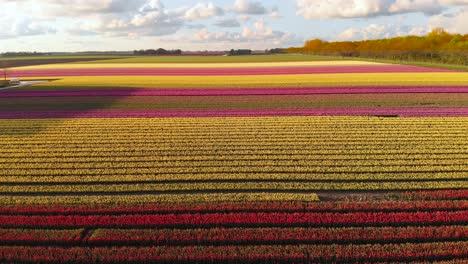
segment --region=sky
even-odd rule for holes
[[[101,0],[0,0],[0,52],[36,51],[40,52],[83,51],[124,51],[155,48],[178,49],[197,51],[208,50],[224,50],[246,48],[261,50],[280,47],[302,46],[307,39],[319,38],[330,41],[357,40],[408,35],[424,35],[436,27],[442,27],[453,33],[468,34],[468,0],[263,0]]]

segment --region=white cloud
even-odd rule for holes
[[[238,18],[240,21],[245,22],[249,21],[251,18],[250,16],[246,15],[239,15]]]
[[[82,15],[110,13],[123,13],[136,11],[148,0],[134,0],[130,1],[126,0],[101,0],[97,1],[93,0],[42,0],[40,5],[44,12],[50,15],[55,16]]]
[[[118,37],[122,36],[127,37],[136,38],[139,36],[160,36],[173,34],[183,27],[184,23],[183,16],[186,11],[180,10],[167,10],[159,0],[151,0],[140,6],[136,12],[129,13],[124,16],[118,16],[113,14],[105,15],[100,15],[89,18],[86,23],[76,24],[68,30],[69,33],[74,34],[79,34],[80,33],[85,35],[96,34],[107,36]]]
[[[0,26],[2,29],[0,32],[0,39],[18,38],[19,37],[39,35],[50,34],[56,33],[56,29],[46,24],[38,22],[26,17],[18,16],[14,14],[7,14],[0,17]]]
[[[441,2],[437,0],[395,0],[389,7],[388,12],[391,14],[415,12],[422,12],[428,14],[433,14],[441,12],[445,8],[438,2]]]
[[[446,13],[437,15],[430,18],[428,24],[429,28],[441,27],[452,33],[468,34],[468,25],[467,21],[468,13],[468,6],[453,13]]]
[[[194,34],[194,40],[197,41],[205,42],[216,41],[231,41],[236,38],[236,35],[231,33],[223,32],[219,32],[213,33],[215,32],[210,32],[206,29],[202,29]]]
[[[468,5],[468,0],[439,0],[440,3],[446,5]]]
[[[350,28],[346,30],[335,36],[334,40],[339,41],[353,41],[375,39],[388,38],[400,36],[413,35],[423,35],[427,34],[430,30],[426,27],[414,27],[394,25],[387,25],[371,24],[362,28]]]
[[[201,3],[198,3],[193,7],[189,9],[185,12],[185,18],[190,20],[203,19],[223,15],[224,13],[223,9],[220,8],[216,6],[212,3],[205,4]]]
[[[272,11],[269,15],[270,17],[274,19],[278,19],[282,18],[282,15],[280,13],[278,8],[276,7],[275,6],[272,10]]]
[[[228,19],[223,19],[216,22],[215,25],[219,27],[239,27],[241,26],[238,20],[236,19],[230,18],[226,18]]]
[[[297,10],[297,14],[302,16],[307,19],[342,18],[369,17],[384,15],[388,15],[405,13],[420,12],[430,15],[441,13],[447,6],[464,5],[468,5],[468,0],[296,0]]]
[[[234,4],[233,10],[238,13],[240,14],[259,15],[265,14],[269,12],[268,11],[267,8],[262,5],[261,2],[246,0],[236,0]]]
[[[258,39],[256,40],[263,39],[267,39],[272,37],[273,35],[273,29],[269,27],[265,24],[264,20],[258,20],[254,23],[254,27],[255,28],[251,29],[248,27],[244,27],[243,30],[242,35],[244,38],[251,39]]]
[[[206,29],[203,29],[195,33],[192,41],[197,42],[210,43],[217,42],[221,42],[232,47],[236,46],[237,47],[244,45],[243,47],[256,49],[262,49],[292,45],[298,45],[302,44],[304,40],[293,34],[273,30],[271,27],[267,26],[265,22],[261,19],[255,22],[251,27],[245,26],[241,32],[231,33],[233,32],[210,32]]]

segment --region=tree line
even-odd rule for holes
[[[182,50],[178,49],[174,50],[168,50],[160,48],[158,49],[154,49],[140,50],[136,50],[133,52],[135,56],[136,55],[180,55],[182,54]]]
[[[33,52],[5,52],[0,54],[0,57],[21,57],[34,56],[38,56],[51,55],[47,53]]]
[[[410,36],[371,40],[357,41],[328,42],[320,39],[314,39],[306,42],[303,47],[293,48],[286,49],[291,53],[306,53],[320,55],[325,55],[349,57],[360,57],[380,59],[419,61],[449,63],[468,65],[468,34],[463,35],[459,34],[450,34],[441,28],[437,28],[425,36]]]

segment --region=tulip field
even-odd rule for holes
[[[290,55],[277,55],[248,60],[239,57],[207,58],[186,57],[180,59],[140,57],[18,67],[7,70],[8,77],[46,81],[32,86],[0,90],[0,263],[468,263],[468,72],[413,66],[360,61],[315,59]]]

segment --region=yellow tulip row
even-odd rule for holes
[[[32,145],[28,146],[16,145],[9,145],[0,152],[0,157],[31,157],[32,154],[37,157],[41,156],[74,156],[78,157],[83,156],[89,157],[100,156],[133,156],[146,155],[169,156],[193,156],[214,155],[218,156],[229,155],[315,155],[344,155],[348,156],[361,155],[384,155],[388,156],[397,155],[404,157],[411,156],[418,154],[423,155],[434,155],[437,157],[445,157],[445,155],[457,154],[462,155],[468,153],[468,150],[464,144],[448,144],[438,145],[414,144],[385,144],[371,145],[349,144],[324,145],[300,144],[282,144],[280,142],[276,145],[262,145],[254,144],[244,145],[234,144],[230,145],[226,144],[220,144],[216,146],[196,145],[178,145],[164,146],[132,143],[122,144],[117,144],[85,145],[81,144],[71,145]]]
[[[212,167],[217,168],[226,168],[247,167],[256,170],[263,167],[276,167],[277,170],[283,168],[287,170],[291,167],[300,169],[304,168],[308,168],[312,170],[327,171],[337,169],[344,167],[350,171],[354,171],[355,166],[362,166],[364,171],[367,167],[382,166],[382,171],[388,166],[394,167],[402,166],[403,171],[407,167],[414,168],[418,167],[426,169],[433,167],[437,168],[444,167],[450,167],[459,169],[463,167],[468,170],[468,159],[439,159],[403,160],[395,156],[394,159],[380,160],[373,159],[349,160],[340,160],[330,159],[312,160],[302,159],[296,160],[292,159],[278,160],[267,159],[261,160],[201,160],[177,161],[159,160],[157,156],[148,161],[143,160],[131,161],[124,159],[120,161],[88,161],[79,158],[64,160],[53,161],[46,158],[39,162],[26,162],[10,163],[4,162],[0,163],[0,169],[10,170],[27,169],[39,170],[40,169],[94,169],[149,168],[154,169],[161,172],[167,170],[175,170],[188,168],[204,170]]]
[[[209,124],[215,126],[222,126],[226,124],[230,124],[243,123],[247,124],[251,123],[255,124],[260,123],[266,125],[276,125],[278,122],[290,125],[312,125],[327,126],[338,125],[361,126],[365,126],[362,122],[374,123],[374,125],[397,124],[405,124],[411,126],[421,124],[431,124],[440,125],[460,122],[464,123],[468,122],[468,117],[424,117],[404,118],[400,119],[394,118],[369,117],[357,116],[267,116],[265,117],[192,117],[170,118],[102,118],[97,119],[93,118],[87,118],[73,119],[67,118],[45,119],[0,119],[0,124],[10,125],[19,124],[39,125],[40,124],[62,124],[66,122],[70,124],[84,124],[96,126],[99,125],[111,125],[124,126],[127,124],[133,124],[145,127],[145,124],[177,124],[181,126],[189,124]]]
[[[389,65],[380,63],[361,61],[340,61],[314,61],[268,62],[246,62],[241,63],[237,62],[221,63],[99,63],[95,62],[89,63],[80,63],[52,64],[18,67],[15,69],[95,69],[122,68],[124,69],[135,68],[139,69],[144,68],[218,68],[245,68],[268,67],[293,67],[316,66],[342,66],[371,65]]]
[[[384,142],[388,142],[390,138],[395,143],[407,141],[443,141],[448,140],[456,142],[463,141],[468,141],[468,136],[461,132],[454,134],[449,133],[446,135],[434,135],[426,134],[406,136],[399,136],[390,134],[386,136],[384,135],[377,136],[356,134],[356,135],[319,135],[310,134],[296,135],[298,134],[284,135],[279,133],[268,135],[251,135],[247,134],[233,135],[209,135],[201,134],[197,136],[193,135],[176,134],[166,135],[154,135],[150,134],[142,135],[133,135],[130,133],[127,135],[117,135],[114,137],[110,135],[93,135],[91,136],[83,135],[75,137],[62,137],[58,135],[51,136],[45,135],[28,138],[29,139],[17,138],[6,139],[0,144],[20,144],[59,143],[75,144],[80,143],[108,142],[112,143],[123,142],[147,143],[196,142],[204,141],[211,142],[215,140],[223,142],[248,142],[253,140],[266,143],[273,142],[304,142],[318,144],[317,140],[323,140],[327,143],[342,142],[367,142],[371,143]]]
[[[84,78],[80,77],[73,77],[51,76],[46,79],[59,79],[55,81],[37,85],[34,87],[39,87],[44,86],[49,88],[56,87],[63,89],[63,87],[91,87],[110,87],[163,88],[216,88],[223,87],[228,88],[271,87],[299,87],[322,86],[339,86],[344,84],[352,86],[363,85],[466,85],[468,82],[468,73],[464,72],[451,72],[449,73],[371,73],[355,74],[357,73],[319,74],[279,75],[263,75],[259,76],[255,75],[251,76],[247,75],[239,76],[96,76]]]
[[[148,126],[144,126],[134,123],[127,123],[127,120],[122,120],[123,124],[95,124],[95,125],[83,123],[75,124],[64,121],[58,124],[50,123],[40,123],[35,125],[21,124],[0,124],[1,129],[8,129],[12,133],[8,136],[15,136],[15,131],[20,137],[20,133],[26,133],[37,130],[41,132],[56,134],[66,134],[70,132],[82,131],[91,134],[101,131],[105,134],[111,134],[115,132],[119,134],[128,133],[138,133],[171,134],[178,132],[189,134],[193,134],[197,132],[197,128],[209,134],[215,135],[220,134],[259,133],[273,133],[280,132],[288,134],[291,133],[305,133],[309,132],[315,134],[323,133],[328,134],[333,133],[330,129],[334,129],[337,134],[344,134],[349,131],[356,131],[362,133],[374,133],[377,135],[384,133],[396,134],[400,131],[403,135],[414,133],[420,134],[433,132],[442,135],[446,132],[451,133],[462,132],[468,123],[461,121],[465,118],[460,118],[460,123],[454,120],[450,123],[436,124],[438,123],[417,123],[410,125],[403,123],[383,123],[373,122],[369,120],[362,120],[361,125],[346,125],[344,120],[337,120],[334,125],[308,123],[292,124],[278,120],[277,124],[262,124],[261,120],[257,123],[247,122],[234,122],[231,124],[221,124],[217,126],[207,123],[199,123],[183,124],[160,122],[148,123]],[[111,129],[114,131],[104,130],[106,129]],[[158,120],[156,118],[149,120]]]
[[[16,152],[0,152],[0,156],[5,163],[40,162],[69,162],[79,160],[83,162],[144,161],[170,161],[235,160],[282,160],[286,159],[299,160],[360,160],[364,159],[375,160],[391,160],[397,158],[401,160],[440,159],[468,159],[468,152],[443,150],[436,153],[421,153],[405,151],[376,151],[369,154],[357,150],[353,151],[334,150],[322,151],[305,150],[297,151],[284,149],[256,151],[254,150],[238,150],[234,151],[230,150],[220,151],[172,151],[168,150],[164,151],[152,150],[148,148],[144,150],[139,149],[127,150],[120,150],[116,149],[108,150],[104,149],[100,152],[94,149],[88,150],[55,152],[51,153],[45,148],[42,152],[37,150],[33,156],[31,150],[26,153]]]
[[[40,177],[28,175],[20,176],[3,176],[1,181],[11,183],[31,183],[35,182],[40,183],[46,182],[49,183],[72,182],[88,183],[91,182],[132,182],[136,181],[143,182],[185,181],[220,180],[281,180],[317,180],[324,181],[331,180],[335,181],[340,180],[353,180],[357,181],[374,180],[388,181],[397,180],[442,180],[453,179],[466,180],[466,172],[437,172],[423,173],[419,172],[413,173],[402,172],[394,173],[357,173],[349,172],[347,173],[326,174],[318,173],[225,173],[169,174],[128,174],[84,175],[77,176],[74,174],[67,174],[52,176],[45,175]]]
[[[80,192],[92,193],[97,192],[122,193],[129,192],[171,192],[188,191],[186,192],[199,191],[218,190],[223,191],[227,190],[234,191],[239,191],[252,190],[256,191],[260,190],[269,191],[301,191],[312,192],[322,190],[404,190],[431,189],[460,188],[468,188],[468,181],[437,181],[429,182],[425,181],[403,182],[314,182],[307,183],[299,182],[278,182],[270,181],[268,182],[251,182],[229,183],[213,183],[209,182],[201,183],[176,183],[172,184],[164,183],[155,184],[153,183],[131,184],[88,185],[42,185],[0,186],[0,192],[9,193],[39,193],[43,192],[52,193],[64,193],[64,194]]]
[[[144,120],[138,119],[140,122],[135,123],[127,119],[117,119],[122,122],[119,124],[108,123],[108,124],[101,123],[100,119],[96,119],[95,123],[75,123],[71,119],[56,123],[48,123],[41,119],[36,120],[31,124],[27,121],[15,123],[5,123],[6,118],[0,121],[0,128],[12,131],[11,136],[14,136],[13,132],[23,132],[25,133],[37,130],[47,133],[62,133],[73,132],[77,130],[85,132],[97,132],[102,131],[106,134],[112,134],[112,132],[123,133],[141,132],[168,134],[177,132],[188,133],[193,133],[198,131],[196,127],[209,134],[232,134],[248,132],[255,133],[280,132],[287,133],[297,132],[326,133],[333,133],[329,129],[334,129],[338,133],[345,133],[348,131],[358,131],[364,133],[396,133],[400,131],[404,134],[409,134],[413,132],[420,133],[425,133],[434,132],[440,134],[444,132],[460,132],[468,125],[467,118],[461,117],[457,120],[451,120],[451,122],[438,123],[433,120],[429,122],[423,122],[415,120],[413,124],[409,124],[404,121],[405,119],[397,119],[403,121],[397,122],[388,123],[375,119],[361,120],[361,124],[357,124],[347,123],[354,120],[343,120],[325,121],[321,124],[314,122],[319,120],[312,120],[307,117],[301,123],[290,123],[283,120],[277,120],[276,122],[266,123],[262,122],[262,117],[258,117],[258,122],[256,123],[250,120],[239,120],[233,119],[231,124],[221,120],[220,124],[214,124],[217,118],[212,118],[211,123],[201,122],[186,123],[166,122],[161,118],[148,118],[148,124],[144,125]],[[106,130],[104,129],[113,129],[113,131]]]
[[[71,204],[133,204],[156,203],[169,203],[192,202],[227,202],[260,201],[319,201],[319,197],[314,193],[301,194],[291,193],[271,193],[254,192],[250,193],[222,194],[171,194],[149,195],[105,195],[91,196],[81,195],[47,196],[3,196],[0,200],[0,205],[9,205],[34,204],[38,205],[43,204],[47,205],[52,204],[58,204],[62,205]]]
[[[103,176],[96,174],[85,175],[63,174],[52,176],[43,175],[40,177],[27,175],[21,176],[3,176],[2,182],[71,182],[75,181],[86,182],[102,182],[125,181],[160,181],[183,180],[253,180],[324,180],[420,180],[455,179],[466,179],[466,172],[412,172],[378,173],[355,173],[351,172],[345,173],[329,173],[325,174],[321,173],[271,173],[267,172],[263,173],[250,173],[234,172],[232,173],[193,173],[170,174],[166,173],[156,174],[116,174],[108,173]]]
[[[373,165],[384,164],[391,165],[414,164],[427,164],[438,165],[463,164],[468,162],[468,153],[439,155],[429,154],[418,154],[394,155],[390,154],[380,155],[375,155],[355,154],[357,155],[343,154],[328,155],[320,154],[311,154],[301,155],[293,153],[289,154],[251,154],[210,155],[207,153],[195,153],[187,152],[186,155],[169,155],[162,152],[155,152],[151,153],[143,152],[138,153],[134,152],[120,153],[96,153],[92,154],[71,153],[54,153],[50,156],[24,155],[20,157],[13,155],[1,155],[3,162],[0,166],[21,166],[35,163],[41,166],[52,166],[48,164],[69,163],[86,163],[101,164],[121,162],[126,163],[130,163],[135,162],[140,164],[143,162],[151,162],[151,165],[168,166],[172,162],[174,167],[182,163],[189,163],[195,166],[199,164],[203,165],[210,164],[215,162],[220,165],[229,162],[252,164],[261,162],[260,165],[275,164],[279,165],[287,161],[287,165],[329,164],[333,165],[358,164]]]
[[[399,173],[404,172],[408,173],[415,172],[425,172],[429,173],[442,172],[467,172],[467,164],[457,165],[436,165],[420,166],[416,165],[412,166],[333,166],[326,167],[314,166],[285,166],[281,167],[275,166],[264,166],[218,167],[214,166],[208,167],[163,167],[159,168],[151,167],[146,167],[138,168],[131,164],[127,166],[93,168],[73,169],[75,168],[37,169],[14,168],[8,169],[2,169],[2,176],[22,176],[33,175],[44,176],[67,175],[96,175],[119,174],[172,174],[183,173],[187,174],[194,173],[281,173],[373,173]]]
[[[27,141],[23,142],[19,141],[2,141],[0,145],[15,146],[59,145],[61,144],[68,145],[76,145],[91,146],[101,144],[137,144],[149,146],[153,145],[160,146],[166,146],[174,144],[184,145],[185,144],[197,144],[220,146],[235,146],[250,145],[255,142],[258,145],[269,145],[273,146],[295,144],[307,144],[313,146],[329,146],[345,144],[348,145],[379,145],[384,144],[390,146],[412,144],[425,144],[429,145],[446,143],[449,144],[463,144],[468,142],[468,138],[440,138],[436,139],[426,138],[405,139],[395,140],[390,138],[386,139],[354,139],[351,137],[347,139],[335,139],[323,137],[323,138],[318,137],[314,138],[300,139],[281,138],[263,139],[253,137],[241,138],[217,138],[195,139],[171,138],[158,140],[150,139],[131,138],[122,140],[102,137],[102,138],[83,140],[72,140],[68,141],[60,140],[45,140]]]
[[[217,131],[216,133],[209,131],[203,131],[202,135],[199,131],[192,131],[188,132],[180,131],[172,131],[169,133],[163,133],[156,131],[138,130],[109,133],[109,132],[101,134],[99,130],[93,131],[83,131],[78,135],[74,135],[70,133],[72,131],[59,131],[52,133],[43,133],[32,136],[26,140],[31,141],[42,139],[56,139],[69,140],[78,139],[82,140],[113,136],[117,139],[128,139],[129,136],[140,139],[144,139],[149,138],[154,140],[161,139],[166,139],[169,137],[183,137],[192,140],[208,138],[223,138],[228,137],[238,139],[253,137],[258,137],[263,140],[289,138],[294,139],[321,138],[332,137],[338,139],[350,139],[349,131],[345,130],[334,133],[330,131],[322,131],[310,130],[298,131],[293,129],[288,131],[273,130],[268,132],[264,131],[247,130],[243,131]],[[371,131],[367,132],[361,131],[357,131],[353,138],[357,140],[364,139],[371,137],[374,140],[381,140],[389,137],[393,137],[397,140],[416,139],[424,138],[433,139],[453,137],[464,138],[468,138],[463,128],[453,131],[415,131],[398,133],[398,131],[393,132],[381,131]],[[12,141],[25,139],[19,132],[18,135],[7,135]]]

